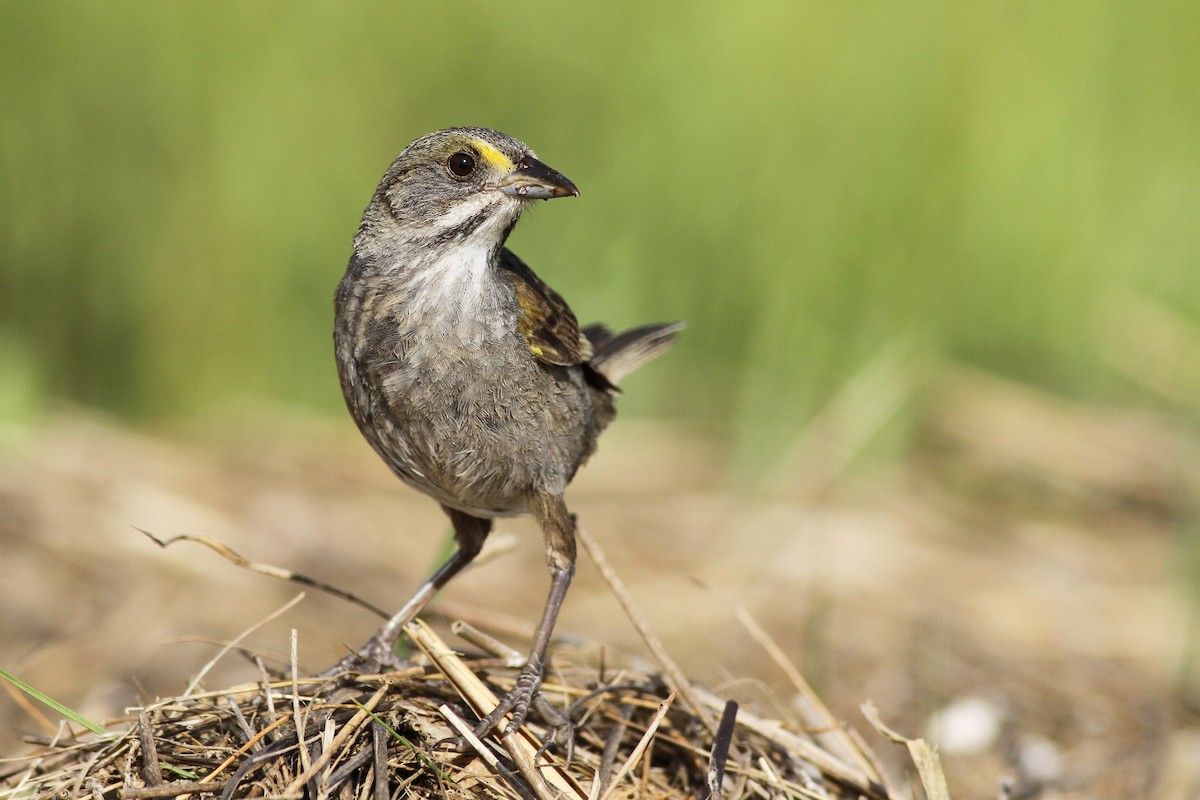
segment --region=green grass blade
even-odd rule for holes
[[[27,694],[72,721],[101,736],[108,738],[116,738],[103,727],[87,719],[80,714],[12,675],[0,669],[0,677]]]

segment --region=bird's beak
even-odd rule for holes
[[[509,177],[495,187],[507,195],[529,199],[548,199],[569,196],[578,196],[579,192],[575,185],[562,174],[534,158],[527,155],[520,160]]]

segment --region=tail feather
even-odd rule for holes
[[[681,322],[646,325],[616,334],[602,324],[589,325],[582,331],[592,345],[594,351],[589,365],[614,386],[624,377],[668,349],[685,325]]]

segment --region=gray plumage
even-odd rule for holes
[[[574,523],[562,497],[568,483],[594,450],[598,436],[614,417],[617,382],[671,345],[681,325],[653,324],[615,335],[601,325],[581,330],[568,305],[503,244],[531,200],[578,195],[573,183],[535,158],[526,145],[504,134],[481,128],[454,128],[423,136],[404,150],[387,171],[368,206],[354,240],[354,253],[336,293],[334,342],[340,378],[348,408],[367,441],[401,479],[440,502],[454,524],[459,550],[370,642],[339,665],[344,669],[377,668],[394,660],[392,648],[401,629],[440,588],[476,555],[495,517],[532,512],[544,530],[552,587],[530,656],[516,688],[479,725],[484,733],[510,711],[517,726],[539,694],[542,666],[553,623],[575,568]],[[540,701],[537,707],[559,731],[568,723]]]

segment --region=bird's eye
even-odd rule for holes
[[[468,153],[460,151],[450,156],[447,161],[447,165],[450,171],[456,176],[464,178],[473,173],[476,167],[475,159]]]

